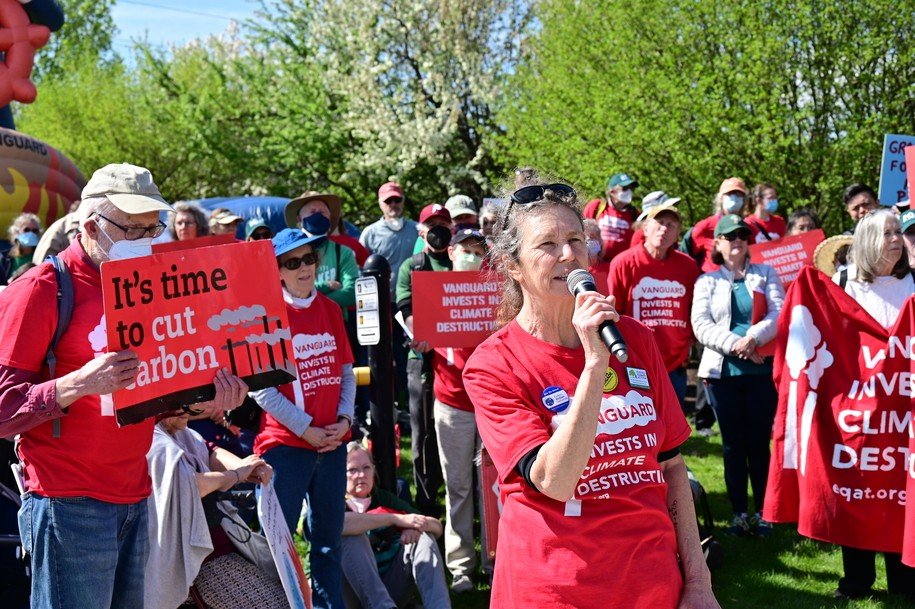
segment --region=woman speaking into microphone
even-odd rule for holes
[[[693,503],[679,446],[690,433],[651,332],[632,318],[617,316],[612,299],[590,290],[571,295],[566,281],[571,272],[588,267],[588,252],[577,195],[569,185],[532,183],[515,191],[499,214],[492,236],[492,265],[504,277],[500,322],[504,325],[474,351],[464,370],[465,387],[475,406],[480,435],[496,466],[503,501],[491,607],[718,608],[700,546]],[[611,357],[598,329],[606,322],[615,322],[629,349],[625,363]]]

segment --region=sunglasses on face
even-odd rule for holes
[[[271,233],[268,231],[255,231],[251,236],[251,240],[262,240],[271,238]]]
[[[403,203],[403,198],[401,197],[390,197],[392,198],[385,199],[384,203],[389,205],[394,204],[399,204]]]
[[[517,190],[510,195],[510,205],[527,205],[543,199],[548,190],[563,198],[574,198],[576,194],[575,190],[566,184],[554,183],[555,184],[527,186]]]
[[[751,235],[750,231],[742,230],[738,230],[733,232],[722,235],[720,237],[727,241],[732,242],[737,239],[744,241],[749,241]]]
[[[281,266],[288,270],[293,271],[299,269],[304,264],[309,266],[316,264],[318,258],[317,253],[305,253],[301,258],[290,258],[281,263]]]
[[[24,227],[26,228],[22,228],[20,232],[23,233],[33,233],[38,234],[39,232],[40,231],[36,228],[30,227]]]

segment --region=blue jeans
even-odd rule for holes
[[[147,501],[131,504],[114,504],[85,497],[49,498],[30,493],[24,495],[18,518],[23,545],[32,559],[31,608],[38,609],[143,609],[145,567],[148,555]]]
[[[687,381],[687,374],[686,367],[684,366],[669,372],[669,378],[676,394],[682,411],[687,415],[686,401]]]
[[[346,478],[346,446],[342,445],[331,452],[321,453],[308,449],[286,446],[278,446],[267,451],[262,458],[275,469],[274,485],[278,500],[290,532],[295,531],[303,500],[307,500],[307,512],[304,532],[311,545],[309,556],[313,589],[313,599],[315,608],[332,609],[343,609],[343,574],[341,560],[341,543],[345,506]]]
[[[778,397],[772,378],[768,373],[725,377],[707,380],[708,398],[719,425],[722,439],[725,483],[732,509],[735,514],[748,512],[747,479],[752,487],[756,511],[763,512],[770,456],[770,440]]]

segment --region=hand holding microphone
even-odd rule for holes
[[[598,328],[598,332],[604,344],[620,363],[625,363],[628,358],[628,348],[613,319],[608,318],[601,322]],[[567,283],[570,292],[575,296],[587,292],[597,292],[593,277],[587,270],[577,269],[568,274]],[[596,314],[600,309],[595,309]]]

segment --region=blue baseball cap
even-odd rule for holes
[[[319,236],[311,237],[305,234],[302,230],[298,229],[286,228],[275,235],[272,239],[276,258],[299,247],[306,245],[310,245],[314,248],[320,247],[326,239],[326,236]]]
[[[615,173],[609,179],[607,189],[609,190],[617,186],[620,186],[624,188],[636,188],[639,184],[637,180],[625,173]]]

